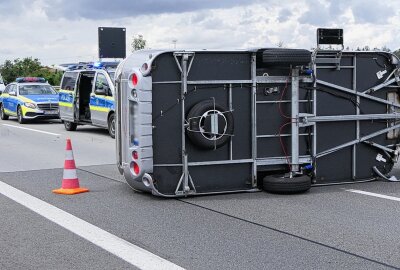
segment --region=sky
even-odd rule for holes
[[[343,28],[345,46],[354,49],[365,46],[380,48],[386,46],[393,50],[400,49],[400,5],[398,0],[373,1],[369,0],[299,0],[295,1],[281,0],[115,0],[0,0],[0,64],[9,59],[29,57],[38,58],[43,64],[48,65],[80,61],[93,61],[98,59],[98,27],[125,27],[127,32],[127,52],[129,54],[133,35],[142,35],[151,49],[173,48],[173,40],[177,40],[176,47],[180,49],[239,49],[255,47],[275,47],[282,42],[284,47],[309,49],[316,46],[316,31],[317,27]]]

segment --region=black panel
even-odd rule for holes
[[[317,183],[322,183],[345,182],[352,181],[352,166],[351,168],[352,160],[352,149],[348,147],[348,148],[343,149],[332,154],[324,156],[318,159],[316,168],[317,172]]]
[[[99,58],[126,58],[126,29],[124,28],[100,27],[98,29],[99,55]]]
[[[318,45],[323,44],[343,45],[343,29],[338,29],[322,28],[318,28],[317,31],[317,43]]]
[[[249,80],[251,77],[251,61],[250,54],[246,52],[228,53],[220,53],[212,52],[204,53],[198,52],[195,56],[188,78],[190,80]]]
[[[180,105],[178,102],[180,95],[180,84],[153,84],[153,106],[152,110],[153,120],[153,131],[154,159],[154,164],[176,164],[181,162],[181,112]]]
[[[231,164],[229,165],[197,166],[193,166],[189,168],[190,175],[192,178],[197,192],[200,193],[224,191],[230,191],[251,189],[251,164]],[[156,187],[161,193],[168,194],[174,194],[178,183],[182,173],[181,167],[155,167],[153,176],[156,182]]]

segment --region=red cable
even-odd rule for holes
[[[278,107],[280,114],[285,118],[290,119],[292,118],[284,114],[284,112],[282,110],[281,106],[284,94],[285,94],[288,84],[288,77],[286,80],[285,86],[281,94],[279,102]]]

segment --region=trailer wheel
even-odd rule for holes
[[[189,126],[187,130],[187,134],[191,142],[200,148],[205,149],[213,149],[221,147],[228,142],[234,130],[234,120],[232,112],[211,100],[204,100],[192,107],[187,116]],[[211,119],[213,115],[217,115],[217,121],[218,127],[217,134],[211,133],[212,129],[211,124]]]
[[[66,130],[69,131],[75,131],[77,128],[77,124],[72,122],[66,121],[64,121],[64,125]]]
[[[267,49],[263,51],[262,59],[265,64],[277,66],[278,65],[291,65],[295,66],[308,65],[311,61],[311,52],[307,50],[299,49],[283,49],[277,48],[275,49]]]
[[[304,175],[300,176],[296,176],[292,178],[285,177],[281,175],[270,175],[263,178],[263,189],[268,192],[272,193],[283,194],[293,194],[300,193],[308,191],[311,187],[311,177]]]

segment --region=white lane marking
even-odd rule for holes
[[[185,269],[152,253],[114,235],[79,218],[52,205],[15,188],[5,183],[0,181],[0,193],[55,223],[115,255],[129,263],[141,269],[147,270],[172,269],[183,270]]]
[[[367,195],[380,198],[396,201],[400,201],[400,198],[398,197],[391,196],[375,193],[360,190],[348,189],[350,190],[346,190],[346,191],[360,194]]]
[[[51,135],[57,136],[61,136],[61,134],[58,134],[50,132],[39,130],[23,127],[15,126],[16,125],[5,124],[1,124],[4,126],[16,128],[32,131],[46,134]]]

